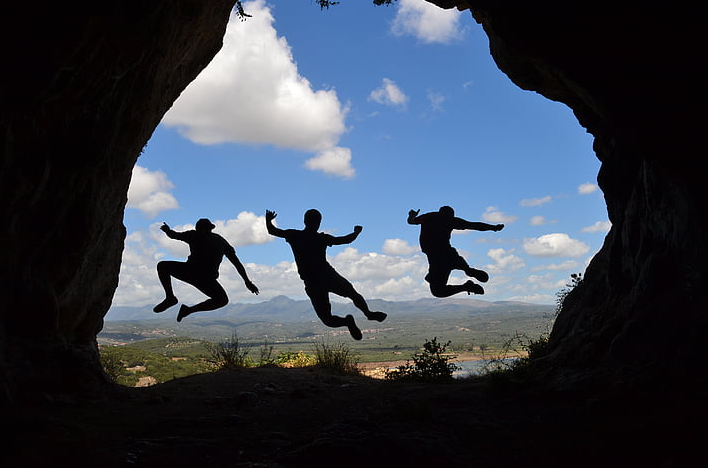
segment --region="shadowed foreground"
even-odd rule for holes
[[[4,419],[11,426],[3,443],[3,466],[48,466],[62,462],[72,466],[236,466],[265,467],[320,466],[327,461],[340,466],[470,466],[489,467],[534,466],[686,466],[699,452],[706,415],[706,391],[669,391],[656,388],[588,394],[549,392],[509,383],[462,380],[447,384],[400,383],[357,376],[335,376],[313,368],[257,368],[198,375],[147,388],[120,388],[106,398],[92,401],[54,400],[19,409]]]

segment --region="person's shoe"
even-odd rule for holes
[[[472,268],[471,268],[467,274],[481,282],[487,282],[489,279],[489,275],[484,271]]]
[[[360,330],[356,325],[354,318],[352,315],[348,315],[344,318],[347,320],[347,326],[351,335],[353,339],[357,340],[361,340],[362,338],[362,334]]]
[[[484,294],[484,289],[479,285],[471,281],[467,281],[464,285],[466,290],[469,296],[471,293],[478,294]]]
[[[387,314],[383,312],[375,311],[371,311],[373,312],[369,312],[366,316],[368,320],[374,320],[379,322],[383,322],[387,317]]]
[[[162,312],[178,303],[178,299],[177,298],[173,296],[174,297],[167,298],[153,308],[154,313],[158,313]]]
[[[191,313],[188,306],[187,306],[183,304],[180,308],[177,318],[177,322],[181,322],[182,319],[187,316]]]

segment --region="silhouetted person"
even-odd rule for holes
[[[162,261],[157,264],[158,277],[166,293],[166,299],[153,308],[154,312],[159,313],[178,303],[178,298],[174,295],[171,280],[172,276],[195,287],[210,298],[205,301],[190,307],[183,304],[180,308],[177,318],[178,323],[185,317],[195,312],[215,310],[228,304],[228,298],[226,292],[217,280],[219,273],[219,267],[224,256],[229,259],[243,279],[247,288],[254,294],[258,294],[259,290],[250,280],[242,264],[236,255],[234,248],[221,236],[212,232],[215,226],[207,219],[202,219],[197,221],[195,229],[182,232],[173,231],[165,222],[160,228],[168,237],[186,242],[190,248],[190,254],[186,262],[168,261]]]
[[[283,238],[290,244],[299,274],[304,283],[306,293],[310,299],[316,313],[323,323],[330,327],[336,327],[347,326],[352,337],[356,340],[361,340],[362,334],[351,314],[344,317],[332,315],[329,293],[333,293],[351,299],[356,307],[361,310],[368,319],[382,322],[388,316],[384,312],[370,311],[365,300],[354,288],[352,284],[338,273],[326,260],[326,250],[328,246],[347,244],[353,242],[362,230],[362,226],[355,226],[353,232],[345,236],[338,237],[318,231],[322,217],[319,211],[310,208],[304,215],[305,228],[301,230],[290,229],[284,230],[275,227],[272,222],[277,215],[272,211],[266,211],[266,225],[268,232],[272,235]]]
[[[448,285],[447,281],[452,270],[462,270],[469,276],[474,278],[481,282],[486,282],[489,278],[487,273],[470,267],[462,256],[450,245],[451,231],[456,230],[500,231],[505,226],[501,224],[493,225],[479,222],[472,222],[456,217],[452,208],[448,206],[442,206],[439,211],[418,215],[420,210],[410,210],[407,223],[421,226],[419,241],[421,249],[427,256],[430,270],[424,279],[429,283],[431,292],[435,297],[447,297],[462,292],[484,294],[484,288],[470,280],[461,285]]]

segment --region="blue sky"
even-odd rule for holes
[[[157,261],[164,259],[184,260],[189,253],[186,244],[168,238],[158,229],[163,221],[178,230],[192,228],[197,219],[207,216],[233,245],[261,294],[252,296],[228,261],[222,262],[221,279],[232,302],[262,301],[283,294],[298,300],[305,297],[288,244],[265,233],[264,210],[275,210],[280,228],[301,228],[304,211],[315,207],[323,213],[322,230],[338,235],[348,234],[357,223],[365,228],[354,244],[329,248],[330,262],[368,299],[405,300],[431,296],[424,278],[428,263],[418,247],[418,227],[406,224],[408,210],[434,211],[448,204],[464,219],[507,225],[501,232],[467,231],[453,234],[452,244],[474,266],[490,273],[485,295],[473,298],[554,304],[556,292],[567,283],[571,273],[582,272],[602,244],[609,227],[604,201],[595,181],[600,164],[592,150],[592,140],[566,106],[515,86],[495,65],[490,55],[487,37],[468,11],[442,10],[422,0],[399,0],[387,8],[350,0],[324,11],[308,0],[258,1],[243,3],[251,18],[244,22],[232,15],[221,52],[175,102],[151,137],[134,170],[124,222],[128,233],[114,306],[156,304],[164,298],[155,271]],[[203,295],[176,281],[176,294],[185,303],[201,302]],[[450,279],[452,283],[464,281],[459,272]]]

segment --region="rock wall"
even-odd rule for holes
[[[5,6],[0,21],[0,42],[3,48],[3,70],[0,76],[0,246],[0,274],[2,289],[0,296],[0,386],[6,399],[26,396],[36,392],[85,390],[102,382],[95,337],[100,330],[117,284],[125,231],[122,222],[131,172],[137,158],[161,118],[177,97],[219,49],[234,0],[199,1],[195,0],[107,0],[91,4],[71,3],[36,4],[16,2]]]
[[[68,4],[5,6],[0,22],[3,68],[0,78],[0,285],[0,398],[6,401],[36,393],[85,390],[102,382],[95,339],[116,288],[124,236],[122,219],[132,167],[165,111],[218,50],[234,0],[160,0],[106,0],[89,6]],[[656,9],[572,3],[565,6],[494,1],[429,0],[443,7],[468,8],[489,35],[491,52],[499,67],[518,85],[569,105],[582,125],[595,136],[595,150],[603,165],[598,178],[613,226],[602,249],[587,270],[583,284],[572,293],[552,332],[549,355],[540,369],[560,382],[571,376],[611,372],[617,379],[692,373],[688,364],[703,364],[706,293],[706,202],[702,200],[702,160],[706,155],[698,117],[703,100],[700,66],[703,60],[697,14],[671,7]]]
[[[654,378],[705,379],[700,370],[705,367],[705,344],[701,335],[708,322],[706,314],[706,249],[704,245],[707,207],[702,169],[706,145],[699,122],[705,94],[699,70],[702,59],[699,15],[682,9],[659,10],[631,5],[568,4],[548,6],[536,3],[508,8],[503,1],[469,2],[473,15],[489,36],[491,53],[499,66],[520,88],[537,91],[572,108],[580,124],[595,136],[594,149],[602,164],[598,180],[605,197],[612,228],[602,248],[586,271],[583,282],[569,297],[554,326],[550,340],[551,355],[542,361],[543,372],[555,369],[555,378],[568,382],[571,375],[611,377],[614,381],[633,381]]]

